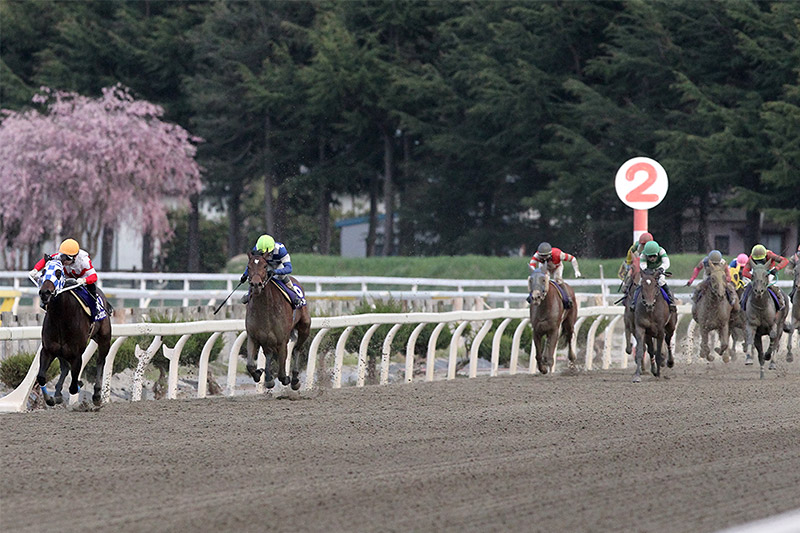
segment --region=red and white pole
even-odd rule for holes
[[[638,242],[639,237],[644,233],[648,231],[648,209],[634,209],[633,212],[634,213],[633,220],[633,242]]]

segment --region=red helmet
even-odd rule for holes
[[[648,242],[653,241],[654,239],[651,233],[647,232],[645,232],[639,236],[639,241],[638,239],[639,244],[643,245]]]

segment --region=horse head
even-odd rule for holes
[[[531,288],[531,304],[532,306],[541,304],[547,294],[549,286],[549,273],[541,269],[536,269],[530,274]]]
[[[756,296],[761,297],[767,292],[767,289],[769,280],[768,271],[765,265],[758,264],[753,267],[751,274],[751,281],[752,289],[751,289]]]
[[[59,259],[50,259],[47,263],[44,271],[39,281],[39,296],[43,305],[47,307],[54,297],[63,289],[65,278],[63,271],[63,265]]]
[[[652,312],[654,310],[657,299],[660,295],[660,290],[655,275],[652,271],[646,270],[641,272],[640,277],[640,284],[641,288],[640,299],[648,313]]]
[[[259,295],[271,278],[271,273],[266,258],[261,254],[248,251],[248,278],[252,294]]]
[[[708,284],[712,293],[717,297],[723,297],[726,293],[726,285],[724,265],[717,265],[711,264],[709,267],[709,280]]]

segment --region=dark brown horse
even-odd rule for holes
[[[547,374],[553,364],[560,331],[560,337],[567,343],[570,366],[574,367],[576,358],[571,341],[578,312],[577,303],[573,289],[565,283],[562,285],[568,293],[571,300],[574,304],[571,308],[565,309],[560,292],[550,281],[548,274],[538,269],[532,272],[530,278],[531,299],[530,314],[530,321],[533,332],[533,338],[535,346],[537,367],[542,374]]]
[[[772,359],[773,353],[777,352],[778,346],[788,312],[787,298],[776,285],[773,289],[777,296],[782,298],[784,306],[779,312],[769,289],[769,274],[765,265],[754,265],[751,274],[751,281],[749,295],[745,303],[745,311],[746,345],[755,347],[757,352],[760,366],[760,377],[764,378],[764,367],[765,361],[771,361],[769,368],[773,369],[777,367]],[[762,335],[768,335],[770,339],[769,347],[765,353],[762,343]]]
[[[82,356],[91,337],[97,344],[97,368],[92,399],[95,405],[102,405],[101,393],[104,364],[111,344],[111,324],[109,316],[93,324],[93,318],[87,314],[70,289],[70,285],[74,286],[75,280],[65,280],[62,263],[57,259],[51,259],[47,265],[40,284],[39,296],[46,312],[42,328],[42,346],[37,380],[47,404],[51,406],[63,402],[62,389],[67,374],[71,372],[70,394],[77,394],[82,383],[78,380],[82,367]],[[55,398],[51,397],[46,388],[46,373],[55,357],[60,361],[61,373],[55,388]],[[105,309],[110,309],[104,295],[97,288],[98,296],[102,299]]]
[[[273,274],[262,254],[248,253],[248,276],[251,292],[246,311],[247,353],[247,370],[256,382],[260,382],[261,374],[265,374],[265,383],[268,388],[273,388],[275,383],[271,371],[271,363],[274,356],[277,361],[278,378],[283,385],[291,384],[293,390],[299,389],[299,357],[293,357],[291,380],[286,374],[285,366],[288,353],[288,343],[292,334],[296,331],[296,351],[301,348],[309,336],[311,324],[310,312],[306,306],[294,310],[279,288],[271,280]],[[256,359],[260,347],[263,351],[266,358],[265,369],[256,369]]]
[[[660,376],[660,369],[666,365],[672,368],[674,361],[670,344],[677,322],[677,314],[669,310],[669,305],[662,295],[655,275],[652,271],[646,270],[640,273],[639,293],[635,304],[633,317],[635,336],[637,344],[635,356],[636,368],[633,382],[637,383],[641,381],[641,374],[643,366],[644,351],[646,347],[651,359],[651,371],[654,376]],[[667,346],[668,356],[665,361],[662,350],[665,340]]]

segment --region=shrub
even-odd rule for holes
[[[0,381],[12,389],[16,388],[22,382],[35,358],[35,354],[28,352],[21,352],[9,357],[0,363]],[[50,366],[46,374],[47,381],[54,379],[59,373],[60,366],[55,359]]]

